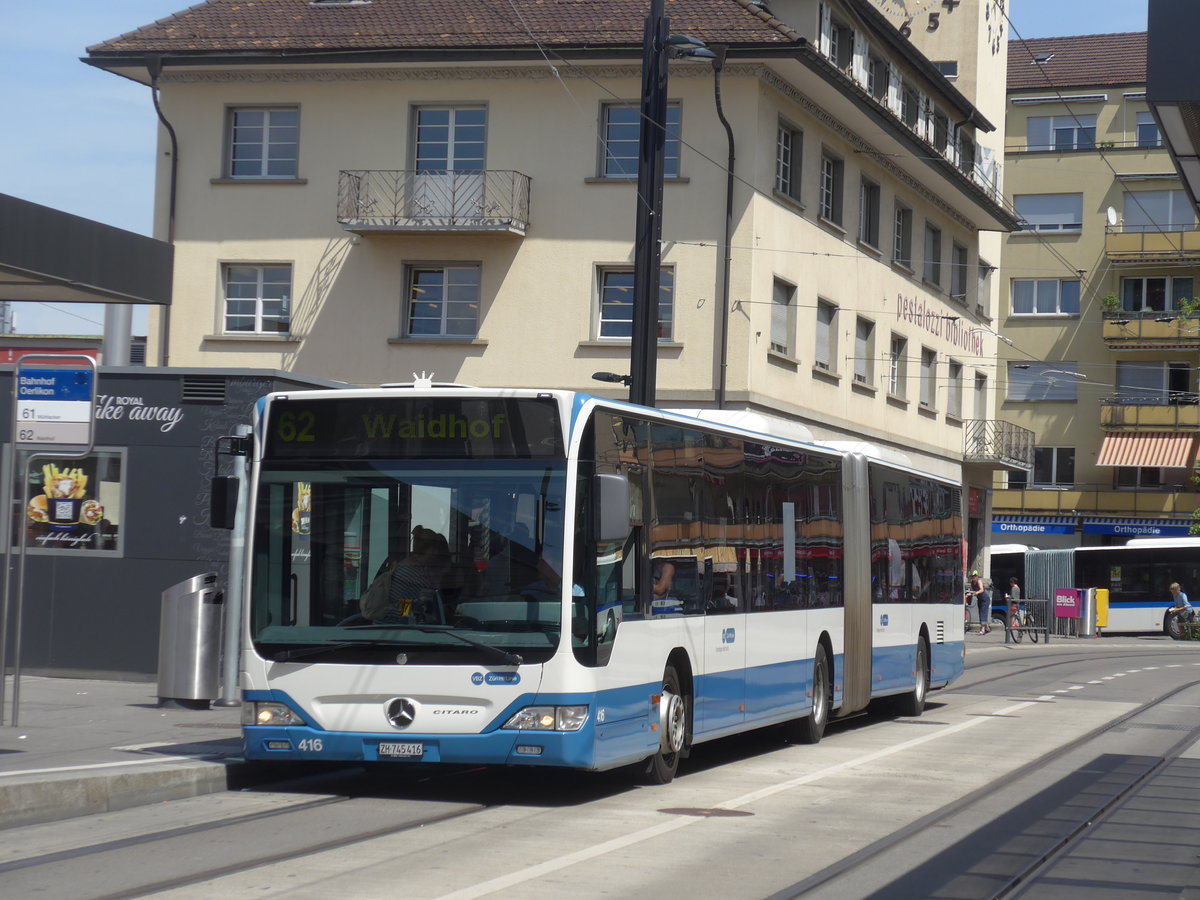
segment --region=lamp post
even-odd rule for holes
[[[661,267],[661,228],[667,82],[667,40],[671,21],[665,17],[664,0],[651,0],[650,12],[645,20],[644,31],[635,244],[630,401],[648,406],[655,405],[659,307],[658,298],[659,271]]]
[[[630,401],[648,406],[655,406],[661,256],[662,202],[669,55],[713,59],[717,56],[696,39],[684,36],[670,37],[670,21],[665,15],[664,0],[653,0],[644,27],[642,90],[640,114],[636,225],[634,257],[634,288],[631,348]]]

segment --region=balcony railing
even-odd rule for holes
[[[1200,507],[1200,496],[1191,485],[1174,484],[1116,491],[1111,485],[1080,484],[1064,489],[1028,488],[997,488],[993,490],[993,514],[1064,515],[1087,514],[1101,514],[1119,516],[1144,515],[1158,517],[1178,517],[1190,519],[1193,511]]]
[[[1101,427],[1108,431],[1195,431],[1200,425],[1200,411],[1197,394],[1188,392],[1170,392],[1162,397],[1114,397],[1101,399]]]
[[[396,170],[356,170],[340,172],[337,221],[347,230],[359,233],[428,231],[501,232],[524,235],[529,223],[530,177],[514,171]]]
[[[1005,153],[1079,153],[1118,149],[1161,150],[1164,146],[1161,139],[1104,140],[1100,141],[1078,139],[1073,142],[1057,145],[1043,144],[1022,144],[1015,141],[1006,145]]]
[[[1200,346],[1200,314],[1175,311],[1153,310],[1128,311],[1124,310],[1105,310],[1103,314],[1102,332],[1105,343],[1110,349],[1153,349],[1188,348]]]
[[[1200,259],[1200,234],[1194,222],[1171,224],[1139,225],[1119,224],[1106,226],[1106,256],[1114,265],[1131,264],[1169,260],[1189,260]]]
[[[964,462],[990,464],[996,468],[1028,470],[1032,469],[1034,454],[1034,432],[1006,421],[977,419],[964,421]]]

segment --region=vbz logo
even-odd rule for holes
[[[887,614],[881,614],[880,619],[880,625],[884,627],[888,626],[889,622],[889,618]]]
[[[723,630],[721,636],[722,644],[731,644],[735,642],[736,636],[735,628],[730,627]]]

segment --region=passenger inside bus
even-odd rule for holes
[[[667,599],[672,593],[672,587],[676,569],[673,563],[661,558],[653,561],[653,591],[655,600]]]
[[[418,525],[412,531],[412,550],[401,561],[387,560],[360,601],[362,616],[371,622],[386,623],[407,622],[413,620],[432,622],[444,622],[445,613],[441,607],[439,593],[445,585],[451,562],[447,539],[438,532]]]

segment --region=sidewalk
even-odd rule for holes
[[[226,790],[246,765],[241,758],[240,707],[196,710],[159,708],[155,682],[123,682],[23,675],[20,682],[19,726],[13,727],[13,678],[6,679],[3,724],[0,728],[0,829]]]

